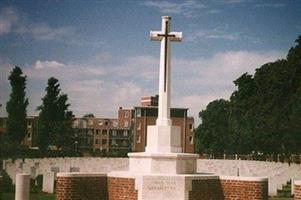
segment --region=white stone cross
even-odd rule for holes
[[[163,16],[162,19],[162,31],[150,31],[150,37],[152,41],[161,41],[160,62],[159,88],[159,101],[158,118],[156,122],[157,125],[171,126],[170,113],[170,41],[180,42],[182,38],[182,32],[170,32],[170,23],[171,17]]]

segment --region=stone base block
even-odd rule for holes
[[[153,126],[148,126],[147,129],[147,140],[146,153],[151,152],[151,153],[155,152],[170,153],[180,153],[182,152],[181,141],[181,132],[180,127],[176,126],[164,126],[157,125]]]
[[[142,173],[167,174],[192,174],[196,173],[197,159],[198,155],[194,154],[178,153],[148,153],[145,152],[141,153],[128,153],[129,159],[129,172]]]
[[[147,200],[195,200],[194,195],[198,199],[208,199],[201,196],[206,197],[209,195],[213,195],[217,194],[216,187],[205,187],[202,191],[198,191],[198,188],[194,185],[196,180],[202,181],[206,184],[219,184],[219,177],[217,176],[207,174],[183,175],[178,174],[170,175],[164,175],[154,174],[150,175],[142,174],[134,174],[126,172],[113,172],[108,174],[109,185],[109,200],[120,200],[124,199]],[[125,199],[124,197],[116,198],[115,190],[127,191],[135,189],[135,196],[130,196],[127,193]],[[125,185],[123,190],[120,185]],[[124,184],[124,182],[128,182],[128,185]],[[132,187],[134,182],[134,188]],[[114,196],[114,198],[110,198],[110,197]]]

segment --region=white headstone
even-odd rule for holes
[[[15,200],[29,200],[30,182],[30,174],[17,174],[16,177],[15,196]]]

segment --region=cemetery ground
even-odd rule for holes
[[[31,193],[30,196],[30,200],[55,200],[55,194],[39,193]],[[0,199],[5,200],[14,200],[15,198],[14,193],[4,193],[2,194]],[[285,197],[272,197],[274,198],[269,198],[269,200],[293,200],[293,198]]]
[[[30,196],[30,200],[55,200],[55,196],[54,194],[40,193],[31,193]],[[14,200],[15,198],[15,194],[13,193],[4,193],[1,195],[1,199],[6,200]]]

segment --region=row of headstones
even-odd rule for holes
[[[11,160],[7,160],[3,162],[3,168],[8,174],[11,178],[14,184],[15,182],[15,178],[17,173],[26,173],[30,174],[32,179],[33,179],[39,175],[44,175],[49,172],[79,172],[77,171],[86,172],[109,172],[113,170],[128,170],[128,159],[124,158],[46,158],[42,159],[19,159],[12,162]]]
[[[297,164],[293,164],[289,165],[285,163],[268,162],[256,161],[251,161],[229,160],[203,160],[200,162],[198,162],[198,172],[206,172],[213,173],[218,175],[235,176],[264,177],[268,177],[269,181],[269,195],[273,196],[277,194],[277,189],[281,189],[283,185],[284,185],[293,178],[297,179],[301,177],[301,166]]]

